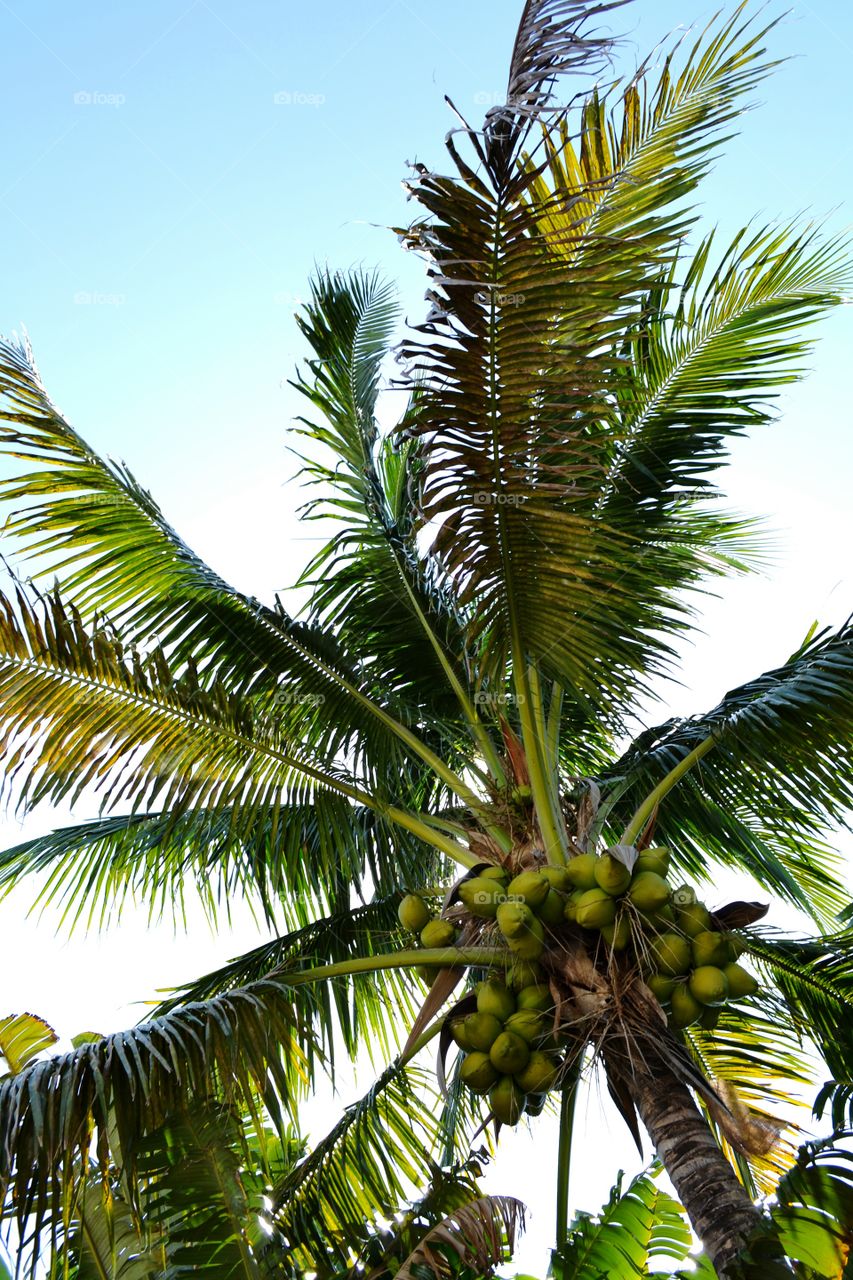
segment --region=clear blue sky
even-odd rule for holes
[[[288,0],[139,0],[135,3],[0,0],[0,106],[5,124],[0,192],[0,331],[26,325],[52,396],[94,446],[126,461],[190,542],[236,585],[264,596],[291,581],[306,552],[292,517],[286,430],[297,404],[285,384],[302,349],[292,314],[314,265],[376,264],[400,281],[407,313],[417,319],[424,289],[421,268],[384,228],[411,216],[400,185],[409,159],[442,165],[444,132],[454,123],[442,99],[447,92],[474,124],[501,92],[521,0],[433,0],[429,5],[399,0],[304,5]],[[853,609],[851,490],[853,454],[849,385],[851,314],[844,311],[826,325],[810,381],[786,395],[780,425],[738,448],[732,487],[737,505],[765,511],[780,534],[780,563],[766,579],[735,585],[706,614],[707,636],[688,657],[686,690],[673,689],[669,706],[680,711],[707,706],[720,691],[787,656],[814,617],[835,621]],[[759,90],[763,107],[747,116],[703,193],[706,218],[729,229],[753,217],[829,212],[836,228],[853,221],[853,145],[850,130],[853,6],[839,0],[799,4],[769,39],[779,58],[798,54]],[[84,1027],[114,1029],[137,1016],[126,1004],[211,966],[253,941],[245,920],[225,940],[150,938],[138,919],[101,945],[53,943],[50,923],[22,922],[19,899],[0,906],[5,945],[41,958],[0,985],[0,1011],[32,1007],[70,1034]],[[670,31],[712,16],[703,0],[636,0],[622,12],[626,71]],[[600,1132],[597,1102],[590,1112],[590,1143],[607,1157],[577,1182],[582,1205],[592,1210],[624,1148]],[[547,1132],[536,1148],[510,1147],[518,1192],[550,1168]],[[540,1248],[550,1228],[550,1205],[538,1222]]]

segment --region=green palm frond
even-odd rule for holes
[[[34,906],[58,909],[63,926],[103,927],[120,920],[126,903],[148,910],[150,920],[166,917],[183,920],[187,887],[195,891],[211,920],[228,913],[231,901],[259,902],[268,922],[300,929],[360,891],[366,881],[381,894],[393,892],[402,880],[412,889],[440,881],[441,865],[436,852],[404,830],[393,830],[375,813],[344,798],[326,795],[320,804],[283,803],[258,812],[252,823],[240,823],[230,809],[192,811],[179,815],[170,810],[103,817],[59,829],[0,851],[0,895],[41,876]]]
[[[129,1205],[117,1194],[106,1196],[99,1180],[92,1178],[82,1182],[74,1199],[73,1218],[60,1246],[54,1246],[49,1265],[50,1280],[123,1280],[157,1280],[163,1274],[157,1264],[163,1258],[152,1245],[150,1233],[142,1233]]]
[[[144,1182],[143,1215],[147,1232],[161,1235],[165,1260],[161,1280],[175,1280],[191,1272],[208,1271],[225,1280],[260,1280],[256,1249],[261,1239],[258,1224],[259,1197],[251,1195],[241,1171],[242,1156],[238,1127],[219,1111],[198,1106],[176,1117],[145,1139],[136,1152],[137,1176]]]
[[[252,701],[218,684],[202,690],[192,669],[177,679],[158,648],[144,661],[103,627],[87,632],[73,609],[68,613],[56,597],[37,609],[20,592],[15,606],[0,596],[0,713],[5,734],[4,765],[27,806],[46,800],[76,799],[86,788],[102,793],[104,807],[130,803],[138,808],[160,802],[177,816],[202,809],[213,815],[229,809],[233,825],[251,829],[261,812],[279,822],[281,803],[312,803],[318,811],[328,794],[364,804],[409,830],[423,830],[426,839],[464,861],[474,861],[465,848],[414,821],[415,816],[391,806],[321,757],[313,756],[277,719],[257,717]]]
[[[583,104],[579,143],[575,144],[567,120],[560,119],[543,137],[548,166],[533,186],[534,197],[540,201],[551,188],[574,198],[570,209],[549,212],[547,221],[572,220],[575,236],[569,249],[572,256],[583,255],[586,239],[602,232],[618,238],[652,236],[663,227],[671,233],[673,206],[694,191],[710,166],[715,149],[726,140],[720,130],[744,112],[744,98],[774,67],[761,44],[770,27],[756,30],[743,17],[743,3],[730,18],[713,20],[683,56],[683,68],[677,69],[679,46],[667,53],[656,82],[652,85],[647,64],[623,87],[618,82],[606,95],[595,90]],[[618,104],[611,108],[607,100],[618,93]]]
[[[849,931],[829,937],[798,939],[768,933],[751,933],[748,939],[749,952],[781,994],[787,1016],[801,1035],[813,1041],[835,1077],[841,1080],[848,1078],[853,1052],[853,932]]]
[[[352,909],[348,908],[259,946],[184,987],[159,1005],[154,1016],[160,1016],[185,1004],[203,1001],[272,975],[286,981],[289,970],[334,963],[361,956],[376,956],[397,948],[410,938],[398,927],[397,910],[401,893]],[[414,1021],[419,994],[408,971],[391,969],[360,975],[356,982],[349,976],[294,990],[294,1000],[310,998],[322,1012],[317,1022],[317,1034],[330,1065],[334,1068],[335,1042],[339,1034],[347,1055],[352,1059],[361,1047],[386,1056],[400,1049],[394,1035]],[[303,1017],[308,1018],[313,1010],[304,1008]]]
[[[335,624],[338,639],[345,649],[367,655],[375,682],[399,688],[434,711],[450,715],[460,710],[448,681],[447,665],[460,686],[466,677],[454,669],[464,651],[462,626],[452,602],[429,579],[416,545],[417,519],[412,490],[418,455],[411,441],[397,448],[381,432],[375,415],[381,368],[398,313],[395,291],[376,277],[353,273],[347,276],[324,274],[312,282],[311,298],[297,320],[315,355],[307,364],[310,377],[300,374],[293,384],[322,416],[321,422],[300,419],[304,436],[332,459],[328,462],[306,458],[301,478],[320,492],[305,508],[307,518],[332,518],[341,528],[317,553],[301,579],[312,586],[311,616]]]
[[[716,746],[665,798],[657,815],[656,840],[671,846],[677,861],[693,875],[706,873],[708,857],[750,871],[760,883],[824,922],[832,921],[849,899],[839,880],[840,858],[827,842],[831,824],[845,824],[853,799],[853,631],[847,624],[837,632],[822,631],[786,663],[728,692],[714,709],[704,715],[672,721],[645,731],[599,781],[603,791],[619,783],[626,785],[613,811],[613,822],[625,821],[642,798],[701,742],[713,736]]]
[[[717,1087],[732,1112],[732,1120],[725,1126],[702,1105],[722,1148],[753,1197],[769,1194],[794,1158],[795,1150],[785,1132],[798,1129],[807,1116],[797,1092],[812,1084],[814,1066],[799,1034],[789,1026],[780,1002],[766,995],[760,1004],[729,1005],[721,1011],[717,1025],[712,1031],[693,1025],[683,1033],[686,1045],[707,1078]]]
[[[389,1067],[364,1097],[347,1108],[339,1122],[273,1192],[272,1222],[292,1250],[294,1264],[316,1271],[322,1279],[354,1264],[377,1230],[376,1216],[390,1217],[430,1177],[430,1153],[440,1140],[435,1115],[434,1078],[414,1067]]]
[[[649,1274],[648,1265],[651,1261],[667,1258],[682,1262],[687,1258],[693,1240],[681,1208],[673,1198],[657,1186],[655,1179],[659,1170],[639,1174],[623,1191],[621,1173],[608,1202],[597,1217],[584,1213],[578,1214],[569,1228],[568,1238],[552,1255],[552,1271],[557,1280],[632,1280]]]
[[[286,989],[270,981],[261,981],[203,1003],[190,1004],[132,1029],[83,1044],[73,1052],[31,1065],[0,1085],[0,1204],[9,1189],[18,1223],[30,1220],[36,1242],[51,1202],[68,1194],[94,1141],[94,1157],[106,1177],[111,1162],[123,1167],[133,1185],[134,1153],[140,1141],[186,1105],[186,1099],[215,1096],[256,1112],[258,1097],[292,1110],[307,1080],[318,1049],[309,1026],[299,1021]]]
[[[816,1119],[822,1119],[828,1107],[834,1131],[846,1128],[853,1130],[853,1080],[848,1077],[842,1080],[829,1080],[823,1084],[814,1102],[813,1113]]]
[[[189,666],[203,687],[221,681],[231,690],[247,692],[292,721],[303,738],[310,737],[329,754],[345,749],[372,750],[374,761],[393,768],[400,756],[400,736],[381,704],[387,703],[387,689],[367,689],[355,650],[343,651],[329,631],[293,621],[279,603],[271,609],[236,592],[195,555],[175,533],[149,495],[125,468],[103,461],[69,425],[48,398],[28,349],[2,340],[0,344],[0,450],[36,468],[0,482],[0,497],[19,505],[7,519],[4,530],[18,540],[40,576],[49,575],[87,620],[106,613],[114,620],[127,644],[162,645],[179,672]],[[406,719],[405,706],[394,708]]]

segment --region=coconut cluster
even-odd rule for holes
[[[632,870],[612,853],[581,855],[570,859],[565,869],[573,887],[565,906],[565,918],[588,930],[599,932],[610,949],[617,952],[633,949],[651,991],[665,1009],[671,1025],[681,1029],[697,1023],[711,1030],[717,1023],[720,1007],[730,1000],[753,994],[759,987],[754,977],[737,962],[743,948],[738,938],[715,928],[708,908],[698,900],[694,889],[686,884],[673,890],[668,880],[669,852],[664,847],[640,852]]]
[[[535,963],[522,962],[513,968],[508,984],[498,976],[490,976],[476,987],[476,1011],[452,1020],[449,1027],[454,1040],[464,1054],[459,1068],[461,1081],[475,1094],[487,1094],[492,1115],[504,1125],[515,1125],[524,1113],[537,1116],[543,1108],[547,1094],[557,1083],[561,1065],[558,1041],[553,1034],[554,1008],[548,984],[540,980],[544,975]]]

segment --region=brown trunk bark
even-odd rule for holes
[[[731,1274],[726,1269],[740,1252],[761,1221],[760,1215],[720,1149],[688,1089],[668,1068],[657,1060],[634,1066],[631,1091],[637,1109],[696,1232],[722,1280]]]

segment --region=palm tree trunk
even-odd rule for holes
[[[648,1061],[634,1066],[631,1090],[636,1107],[695,1230],[722,1280],[731,1274],[727,1269],[761,1221],[761,1216],[721,1151],[687,1087],[660,1061]]]

